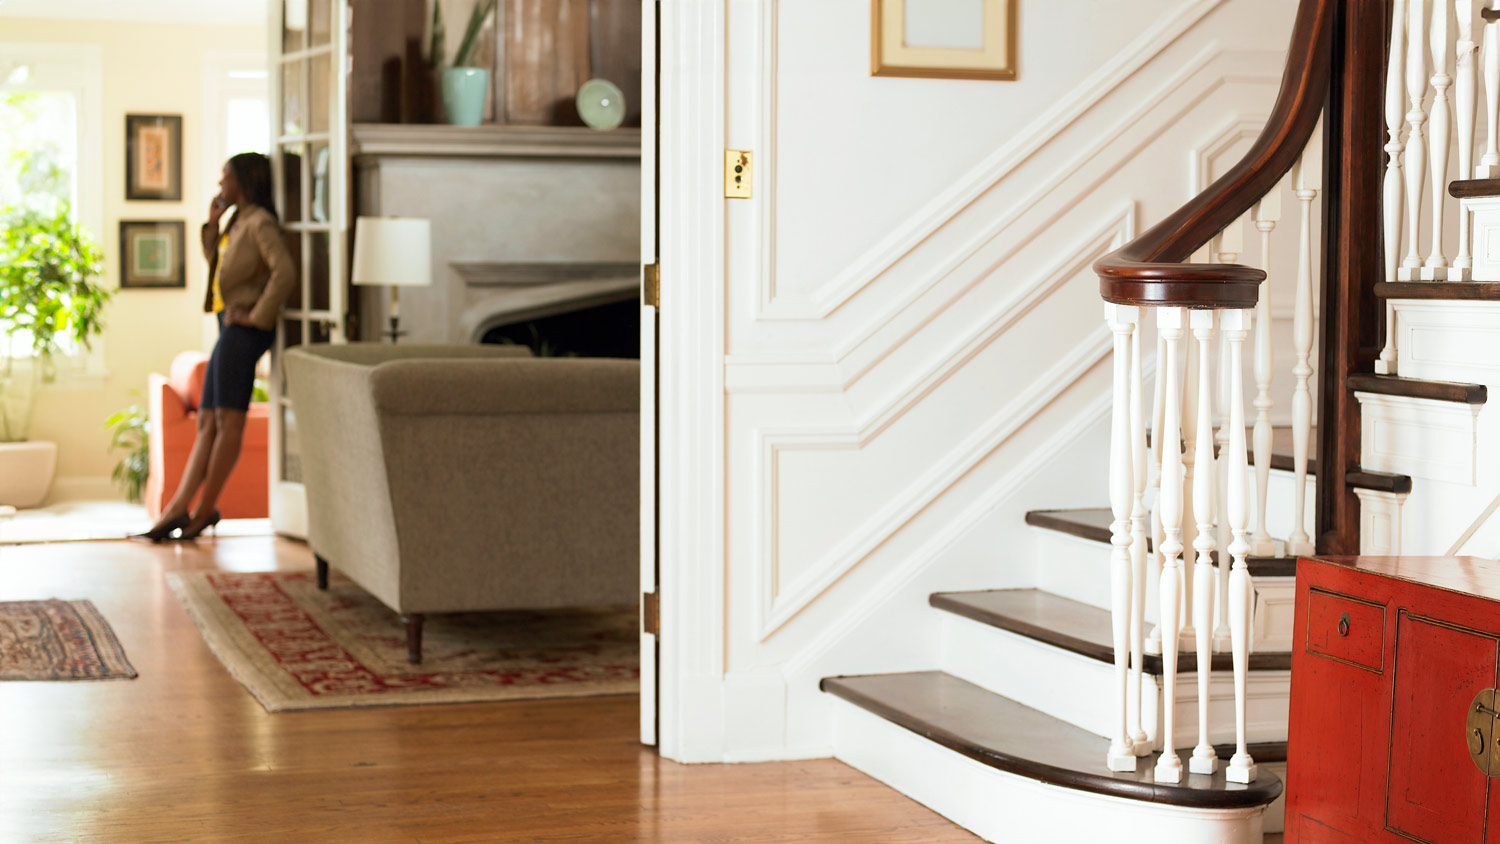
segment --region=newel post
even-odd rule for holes
[[[1383,345],[1382,309],[1372,287],[1383,275],[1384,259],[1378,246],[1383,242],[1382,175],[1385,170],[1384,79],[1393,0],[1340,0],[1334,32],[1330,92],[1324,121],[1323,258],[1320,317],[1322,321],[1317,409],[1317,466],[1315,539],[1317,552],[1329,554],[1358,553],[1359,503],[1345,476],[1360,464],[1360,407],[1344,381],[1349,374],[1372,371]]]

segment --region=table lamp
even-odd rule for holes
[[[352,282],[357,285],[389,286],[389,330],[385,333],[393,345],[404,332],[399,331],[399,287],[426,287],[432,284],[430,221],[426,219],[391,217],[357,217],[356,222]]]

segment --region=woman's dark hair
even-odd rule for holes
[[[229,158],[228,164],[235,176],[243,199],[268,211],[274,218],[278,218],[274,197],[270,161],[267,156],[256,152],[245,152]]]

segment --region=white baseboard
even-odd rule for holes
[[[835,755],[841,760],[900,791],[988,841],[1012,844],[1091,844],[1105,839],[1114,844],[1262,844],[1264,808],[1218,810],[1192,809],[1106,796],[1045,783],[992,769],[842,700],[835,700]]]
[[[44,505],[76,501],[124,501],[124,494],[109,476],[72,476],[55,478]]]

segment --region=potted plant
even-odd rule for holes
[[[141,503],[149,472],[149,457],[150,425],[146,409],[138,405],[133,405],[107,418],[105,425],[112,431],[110,451],[124,450],[125,454],[117,463],[112,473],[112,479],[124,490],[128,503]]]
[[[71,340],[86,350],[103,327],[102,311],[111,294],[92,280],[101,273],[102,253],[93,238],[72,220],[67,205],[59,203],[50,208],[13,208],[0,212],[0,505],[35,506],[46,497],[56,463],[56,443],[29,441],[29,430],[38,386],[56,377],[56,357],[64,341]]]
[[[438,73],[445,116],[448,124],[462,126],[478,126],[482,121],[490,73],[476,65],[479,51],[479,32],[496,7],[497,0],[479,0],[472,10],[461,42],[451,66],[445,67],[445,33],[441,13],[441,1],[435,0],[431,36],[431,59]]]

